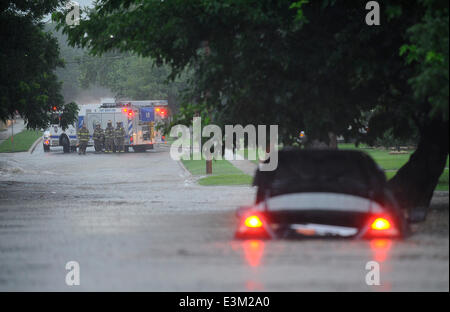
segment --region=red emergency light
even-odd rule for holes
[[[163,119],[166,115],[167,117],[167,110],[164,108],[156,107],[155,110],[155,112],[161,116]]]

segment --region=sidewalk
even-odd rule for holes
[[[23,119],[16,119],[16,121],[13,125],[8,127],[6,131],[0,131],[0,145],[4,140],[8,139],[14,132],[14,135],[19,133],[23,131],[26,127],[26,126]]]
[[[257,168],[256,164],[248,160],[237,154],[236,155],[236,160],[229,160],[230,163],[237,168],[244,172],[244,173],[253,177]],[[233,153],[231,150],[227,149],[225,151],[225,159],[229,159],[233,158]]]
[[[244,172],[244,173],[249,175],[253,177],[257,168],[257,165],[250,161],[245,159],[243,160],[229,160],[229,162],[237,168]]]

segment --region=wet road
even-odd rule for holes
[[[0,290],[43,290],[74,291],[83,290],[198,291],[243,291],[247,290],[302,291],[306,290],[351,291],[449,290],[449,266],[448,193],[435,195],[433,209],[426,223],[415,228],[416,234],[402,242],[386,240],[362,241],[233,241],[232,236],[235,226],[234,210],[237,206],[251,203],[255,193],[251,187],[203,187],[196,184],[178,163],[170,159],[167,149],[141,153],[98,155],[91,152],[84,156],[74,154],[64,155],[60,149],[46,154],[40,145],[34,153],[0,154]],[[66,271],[65,266],[68,261],[77,261],[80,265],[81,285],[69,287],[65,283]],[[366,281],[366,263],[373,260],[380,262],[381,286],[367,286]]]

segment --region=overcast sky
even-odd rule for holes
[[[92,6],[93,4],[93,0],[76,0],[76,3],[77,1],[80,5],[81,6]]]

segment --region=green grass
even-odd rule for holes
[[[198,180],[198,184],[206,186],[221,185],[237,185],[250,184],[252,180],[252,177],[244,173],[240,170],[234,166],[227,160],[213,160],[212,167],[213,174]],[[206,175],[206,160],[181,160],[183,164],[189,172],[193,175]]]
[[[449,169],[445,169],[440,178],[439,179],[438,183],[435,190],[442,191],[449,191]],[[385,172],[386,176],[386,177],[388,180],[392,178],[397,172],[398,171],[387,171],[389,172]]]
[[[214,175],[206,177],[203,178],[198,181],[199,184],[204,186],[223,185],[247,185],[251,184],[252,180],[252,177],[246,174],[241,173],[243,174],[234,174]]]
[[[242,171],[233,166],[229,161],[225,160],[212,160],[212,166],[213,174],[216,175],[242,174]],[[206,160],[182,160],[183,164],[189,172],[193,175],[202,175],[206,174]]]
[[[408,160],[413,151],[410,151],[406,154],[389,154],[389,151],[387,150],[368,148],[364,145],[362,145],[358,148],[355,147],[354,144],[339,144],[339,149],[351,149],[363,151],[370,155],[377,163],[379,166],[385,170],[395,170],[401,168]]]
[[[11,143],[11,136],[0,144],[0,152],[19,152],[28,151],[29,149],[36,140],[42,136],[42,131],[27,130],[26,130],[14,135],[14,144]]]
[[[199,185],[233,185],[250,184],[252,180],[250,176],[245,174],[234,166],[229,162],[225,160],[213,160],[213,175],[199,179]],[[408,160],[413,151],[410,151],[406,154],[389,154],[388,150],[368,148],[367,146],[361,145],[357,148],[352,144],[339,144],[339,149],[353,149],[363,151],[369,154],[382,169],[389,170],[385,172],[388,179],[392,178],[398,169],[402,167]],[[204,175],[206,172],[206,165],[205,160],[182,160],[185,167],[194,175]],[[449,191],[449,171],[446,169],[439,180],[436,190],[440,190]],[[247,157],[248,151],[244,150],[244,156]],[[447,163],[446,167],[448,167],[449,160],[447,157]]]
[[[389,154],[388,150],[369,148],[363,144],[358,148],[355,147],[354,144],[344,144],[339,144],[339,149],[351,149],[363,151],[370,155],[375,161],[379,166],[385,170],[396,170],[402,167],[409,159],[409,158],[414,151],[407,151],[407,154]],[[449,157],[447,157],[446,167],[450,166],[449,165]]]
[[[363,144],[358,148],[355,147],[354,144],[339,144],[339,149],[353,149],[363,151],[369,154],[379,166],[385,170],[390,170],[385,172],[386,176],[389,181],[392,177],[396,174],[397,170],[401,168],[408,160],[413,151],[410,151],[406,154],[389,154],[389,150],[375,149],[369,148]],[[436,190],[447,191],[449,190],[449,170],[445,169],[438,182],[438,185],[436,186]],[[448,168],[449,161],[449,157],[447,157],[447,162],[446,167]]]

